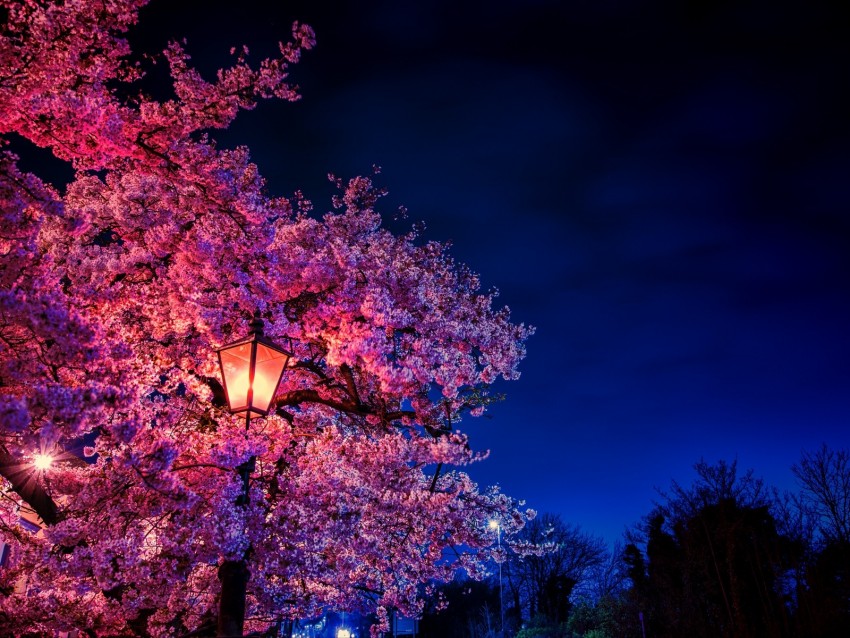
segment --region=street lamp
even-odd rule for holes
[[[503,635],[504,631],[504,616],[503,605],[502,582],[502,563],[501,559],[498,563],[499,571],[499,591],[500,613],[500,634]],[[497,531],[497,546],[500,551],[501,549],[501,544],[500,540],[501,534],[501,527],[499,521],[493,519],[489,521],[489,528]]]
[[[250,325],[251,331],[248,337],[225,345],[217,350],[221,374],[229,411],[234,414],[245,414],[246,433],[251,420],[268,414],[284,370],[292,355],[263,336],[263,323],[257,310]],[[218,573],[221,586],[217,632],[219,636],[243,634],[248,577],[250,573],[247,567],[247,560],[245,556],[237,560],[226,558],[219,567]],[[249,502],[251,472],[255,469],[256,460],[253,456],[236,468],[242,482],[242,491],[235,504],[246,507]]]
[[[246,417],[246,430],[252,418],[266,416],[284,370],[292,354],[263,337],[263,323],[257,311],[250,325],[252,331],[248,337],[228,344],[217,350],[229,411],[234,414],[244,413]]]
[[[234,414],[244,413],[246,432],[252,418],[262,417],[268,414],[271,402],[278,387],[284,370],[292,354],[263,336],[263,323],[257,310],[250,325],[251,331],[248,337],[225,345],[217,350],[229,411]],[[255,456],[237,468],[243,484],[243,489],[237,503],[243,505],[249,503],[249,487],[250,473],[255,469]]]

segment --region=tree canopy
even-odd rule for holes
[[[511,322],[508,309],[494,307],[495,293],[482,292],[478,276],[451,258],[445,246],[410,233],[399,237],[383,228],[377,207],[382,193],[370,177],[332,178],[339,190],[329,211],[319,216],[305,196],[270,197],[247,148],[219,149],[213,135],[262,98],[299,99],[288,70],[315,41],[309,26],[295,24],[278,57],[251,64],[244,50],[212,81],[199,75],[182,45],[173,42],[159,55],[171,72],[173,96],[157,101],[138,90],[147,58],[131,53],[126,37],[146,0],[77,0],[60,3],[0,1],[0,473],[6,478],[0,512],[0,538],[12,548],[12,558],[0,574],[0,631],[23,636],[76,628],[90,635],[180,635],[214,626],[220,612],[223,564],[240,563],[248,571],[246,629],[261,631],[283,618],[308,617],[325,606],[378,612],[379,626],[392,608],[413,615],[420,609],[424,582],[449,579],[458,567],[480,577],[493,543],[485,521],[497,517],[508,536],[521,528],[527,515],[498,490],[482,490],[459,468],[482,458],[454,426],[465,412],[480,416],[491,399],[487,389],[497,378],[514,379],[531,329]],[[294,353],[268,417],[248,428],[224,409],[214,349],[247,333],[256,310],[265,322],[268,333]],[[21,169],[13,146],[34,143],[71,167],[75,174],[67,185]],[[242,485],[235,469],[255,457],[249,504],[236,504]],[[22,525],[21,511],[37,513],[42,530],[36,535]],[[49,471],[33,467],[38,452],[57,457]],[[84,444],[84,463],[66,451]]]

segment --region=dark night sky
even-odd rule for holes
[[[247,143],[275,195],[303,189],[322,210],[329,207],[328,171],[348,177],[382,165],[388,217],[400,203],[409,207],[409,222],[425,220],[429,239],[452,240],[454,254],[481,274],[486,287],[497,286],[516,320],[537,326],[519,382],[502,385],[508,400],[491,411],[492,417],[463,424],[477,446],[492,449],[491,458],[471,471],[482,484],[498,482],[506,492],[613,541],[650,509],[657,492],[675,479],[688,485],[695,461],[734,460],[782,489],[794,487],[789,467],[805,448],[850,446],[850,163],[848,26],[830,3],[577,1],[405,2],[290,2],[273,11],[257,0],[170,3],[156,0],[144,10],[136,41],[152,51],[183,35],[196,64],[206,73],[228,62],[230,46],[248,44],[255,60],[272,53],[294,18],[314,26],[319,44],[292,72],[304,95],[301,103],[264,103],[218,137],[223,146]]]

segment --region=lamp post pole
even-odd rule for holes
[[[291,354],[267,339],[263,335],[263,323],[257,311],[250,325],[251,331],[247,338],[223,346],[217,351],[229,411],[234,414],[244,413],[246,436],[252,418],[266,417],[270,409],[271,403]],[[250,576],[246,556],[237,559],[225,559],[219,567],[218,574],[221,585],[217,631],[219,637],[243,636],[246,605],[247,585]],[[242,489],[236,501],[237,506],[247,507],[250,501],[250,477],[256,466],[256,457],[252,456],[236,468],[241,479]]]
[[[498,563],[499,577],[499,597],[500,619],[500,635],[503,636],[504,628],[503,590],[502,589],[502,562],[501,559]],[[500,551],[501,549],[501,544],[500,540],[501,534],[501,526],[498,520],[491,520],[489,524],[490,528],[497,530],[497,546]]]

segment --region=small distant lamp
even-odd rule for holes
[[[338,629],[336,634],[336,638],[351,638],[351,632],[347,629],[343,628],[339,628],[341,629]]]
[[[226,345],[217,350],[228,406],[231,413],[246,415],[246,428],[250,419],[267,416],[269,408],[291,354],[263,336],[263,323],[257,311],[250,325],[252,331],[248,337]]]

